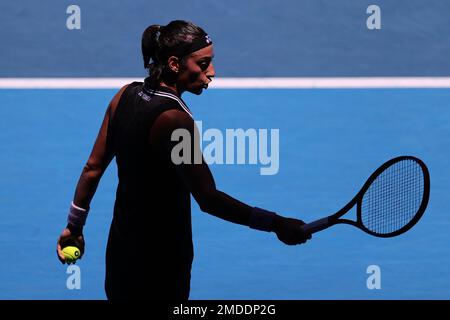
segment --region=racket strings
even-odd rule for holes
[[[424,192],[424,178],[421,166],[415,161],[410,159],[406,159],[392,165],[383,171],[372,183],[364,195],[361,207],[361,217],[363,225],[370,231],[380,234],[388,234],[399,230],[406,226],[414,217],[420,208]]]

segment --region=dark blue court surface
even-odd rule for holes
[[[431,195],[429,207],[423,218],[411,231],[397,238],[387,239],[373,238],[350,226],[337,226],[317,234],[306,246],[286,247],[275,236],[225,222],[201,212],[195,204],[193,211],[193,229],[196,254],[193,269],[191,299],[448,299],[450,251],[447,244],[449,239],[448,171],[450,115],[447,105],[450,98],[450,90],[212,90],[199,97],[185,95],[197,119],[202,121],[203,129],[250,128],[280,129],[280,161],[278,175],[260,176],[260,165],[211,165],[218,188],[245,202],[308,221],[333,213],[353,197],[373,170],[389,158],[404,154],[414,155],[424,160],[429,167],[431,176]],[[57,261],[55,253],[56,238],[64,225],[68,209],[80,171],[88,156],[107,104],[115,90],[1,90],[0,95],[0,161],[3,171],[0,183],[1,222],[0,227],[0,299],[103,299],[104,256],[107,233],[111,217],[117,179],[115,165],[111,165],[103,179],[95,196],[85,234],[87,245],[86,254],[78,264],[82,273],[81,290],[67,290],[66,285],[66,268]],[[365,271],[369,265],[378,265],[381,270],[381,290],[369,290],[365,282],[369,276]],[[148,278],[144,263],[138,272]],[[152,251],[151,242],[141,250]]]

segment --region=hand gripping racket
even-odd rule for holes
[[[368,179],[357,195],[346,205],[336,213],[332,215],[301,226],[305,232],[314,233],[325,229],[337,224],[350,224],[374,236],[387,238],[399,235],[407,231],[415,225],[423,214],[428,204],[430,188],[430,179],[428,170],[424,162],[417,158],[410,156],[401,156],[390,160],[379,167]],[[340,218],[356,205],[356,221]]]

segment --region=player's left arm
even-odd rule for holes
[[[127,86],[125,86],[120,90],[118,91],[111,101],[107,109],[97,137],[92,149],[91,153],[86,163],[83,168],[76,188],[73,202],[77,206],[83,208],[88,208],[103,174],[114,157],[114,153],[108,139],[107,139],[109,123],[113,117],[120,98]]]
[[[108,139],[108,130],[109,124],[114,115],[118,103],[123,92],[127,86],[123,86],[115,95],[108,106],[101,126],[90,155],[85,165],[82,170],[80,177],[77,184],[73,201],[73,205],[82,210],[88,210],[91,201],[96,191],[98,185],[103,174],[114,157],[114,153]],[[60,235],[57,242],[57,255],[60,261],[64,264],[65,260],[62,248],[67,241],[72,241],[81,251],[82,256],[84,252],[84,247],[83,226],[75,226],[68,223]]]

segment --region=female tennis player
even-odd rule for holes
[[[83,229],[94,193],[102,176],[112,159],[116,158],[119,180],[107,247],[105,290],[108,299],[188,299],[190,290],[190,277],[193,258],[190,195],[194,197],[203,211],[225,220],[267,232],[275,232],[279,240],[289,245],[301,244],[312,237],[302,231],[303,221],[284,217],[269,211],[245,204],[216,189],[215,181],[205,161],[196,164],[194,160],[176,164],[172,158],[173,147],[180,142],[172,140],[172,133],[178,129],[182,129],[194,136],[195,124],[190,110],[181,98],[184,91],[200,95],[216,75],[212,61],[214,57],[212,39],[199,27],[187,21],[172,21],[166,26],[152,25],[145,30],[142,37],[142,50],[144,65],[150,72],[144,82],[134,82],[121,88],[109,104],[91,154],[82,171],[69,212],[67,225],[58,239],[57,252],[61,262],[65,262],[61,248],[70,240],[75,242],[84,254]],[[192,157],[199,152],[197,144],[192,143]]]

